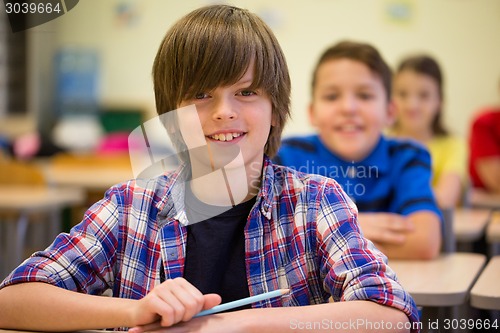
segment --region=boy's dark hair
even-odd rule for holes
[[[409,70],[431,77],[436,82],[440,99],[442,102],[444,98],[443,87],[443,79],[442,72],[438,63],[435,59],[428,55],[413,55],[402,60],[397,69],[397,74],[405,70]],[[445,136],[449,134],[442,122],[442,109],[440,106],[433,120],[432,127],[433,134],[439,136]]]
[[[157,111],[159,115],[177,109],[182,100],[193,98],[198,92],[208,92],[218,87],[234,84],[243,76],[251,62],[254,61],[254,80],[250,89],[262,89],[271,99],[273,123],[265,149],[266,155],[273,157],[278,150],[284,125],[290,114],[290,99],[291,83],[285,57],[272,31],[258,16],[244,9],[225,5],[213,5],[200,8],[188,14],[175,23],[166,34],[157,53],[153,67],[154,88]]]
[[[364,64],[375,74],[381,79],[386,92],[387,100],[390,101],[391,97],[391,89],[392,71],[376,48],[369,44],[351,41],[342,41],[328,48],[320,57],[313,72],[312,83],[312,92],[314,93],[316,82],[317,73],[319,68],[322,64],[331,60],[340,59],[348,59],[360,62]]]

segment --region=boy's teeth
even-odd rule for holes
[[[216,134],[211,137],[214,139],[220,141],[230,141],[240,136],[242,134],[238,133],[225,133],[227,134],[222,133],[220,134]]]

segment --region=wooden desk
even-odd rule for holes
[[[68,187],[75,187],[84,190],[84,199],[80,205],[76,205],[72,208],[71,213],[72,218],[66,228],[71,227],[80,222],[83,215],[88,208],[96,202],[103,198],[104,194],[111,186],[128,181],[133,178],[133,174],[128,154],[111,154],[105,155],[83,154],[68,154],[64,153],[50,158],[40,159],[36,161],[42,171],[49,186]]]
[[[500,274],[500,256],[496,256],[491,258],[486,267],[481,273],[477,281],[474,285],[471,291],[471,305],[477,308],[496,310],[500,310],[500,286],[499,282]]]
[[[54,235],[58,233],[61,227],[60,214],[60,209],[65,206],[82,203],[84,196],[83,191],[73,188],[58,188],[23,186],[0,186],[0,229],[0,255],[3,255],[3,268],[0,264],[0,278],[2,278],[22,261],[24,256],[24,248],[27,228],[29,220],[29,214],[36,212],[46,212],[50,213],[49,221],[50,235]]]
[[[472,188],[468,195],[468,203],[473,207],[487,208],[496,209],[500,209],[500,194],[491,194],[484,191],[480,189]]]
[[[110,187],[133,178],[133,174],[128,153],[120,154],[97,155],[95,154],[69,154],[63,153],[48,159],[39,160],[39,164],[44,173],[46,180],[50,185],[79,187],[87,191],[97,191],[102,193]]]
[[[496,255],[500,254],[500,211],[495,211],[492,215],[491,220],[487,227],[486,232],[486,241],[490,244],[491,250],[491,255]]]
[[[457,208],[453,213],[453,230],[457,242],[472,242],[476,241],[482,237],[484,233],[491,216],[491,209],[483,208]]]
[[[79,187],[88,191],[99,191],[104,193],[108,188],[116,184],[121,183],[133,178],[132,169],[120,168],[113,169],[109,168],[89,167],[73,167],[69,168],[57,167],[48,167],[45,171],[47,180],[49,184],[60,186],[70,186]]]
[[[20,186],[0,186],[0,210],[4,212],[7,211],[27,211],[25,212],[33,211],[48,210],[54,207],[58,208],[65,205],[72,204],[81,200],[83,195],[83,191],[74,188],[42,187]]]
[[[450,254],[443,254],[433,260],[390,260],[389,265],[396,273],[403,286],[413,297],[417,305],[422,306],[454,306],[464,304],[467,300],[470,289],[486,261],[486,257],[480,254],[466,253],[454,253]]]

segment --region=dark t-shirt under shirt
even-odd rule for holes
[[[190,224],[187,228],[187,235],[186,258],[184,270],[184,277],[204,294],[213,293],[219,294],[222,298],[222,303],[244,298],[249,296],[245,262],[245,247],[244,230],[249,213],[255,202],[255,198],[232,207],[226,207],[227,210],[208,205],[200,201],[191,193],[187,193],[186,198],[187,216]],[[192,221],[201,221],[192,224]],[[236,309],[249,308],[249,306]]]

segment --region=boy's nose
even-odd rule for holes
[[[343,97],[341,105],[342,109],[342,112],[347,114],[354,113],[357,109],[357,103],[355,98],[351,96],[346,96],[344,97]]]
[[[229,120],[236,119],[237,115],[235,111],[233,103],[232,103],[226,99],[220,99],[214,104],[213,111],[213,116],[214,120]]]

